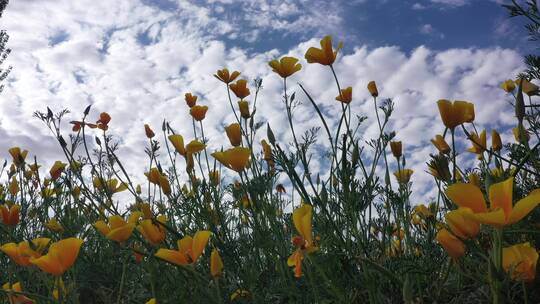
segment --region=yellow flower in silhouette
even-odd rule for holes
[[[30,257],[30,262],[35,265],[43,271],[56,276],[60,276],[74,264],[79,253],[83,240],[73,237],[57,241],[59,242],[52,243],[47,254],[38,258]]]
[[[184,141],[182,136],[178,134],[176,134],[168,136],[169,141],[171,142],[177,152],[181,155],[185,156],[186,153],[184,145]]]
[[[242,142],[241,132],[241,128],[239,124],[237,123],[233,123],[225,127],[225,130],[228,138],[232,146],[240,146]]]
[[[206,145],[197,140],[192,140],[191,142],[186,145],[185,150],[186,148],[186,153],[191,154],[195,154],[200,152],[205,149]]]
[[[479,136],[477,133],[472,133],[469,138],[472,144],[472,146],[466,151],[480,155],[487,149],[486,130],[483,130]]]
[[[102,219],[94,223],[94,227],[103,235],[107,238],[114,241],[121,243],[126,241],[131,235],[135,227],[135,223],[128,223],[118,215],[114,215],[108,218],[108,223],[105,223]]]
[[[440,152],[444,154],[448,154],[450,151],[451,150],[448,144],[444,139],[444,137],[440,135],[436,135],[435,138],[431,139],[432,144],[436,147],[439,151]]]
[[[402,156],[402,142],[400,141],[392,141],[390,142],[390,146],[393,156],[394,154],[394,157],[398,158]]]
[[[336,100],[341,102],[345,104],[349,104],[352,100],[352,87],[348,87],[346,88],[341,90],[340,93],[341,91],[340,95],[335,98]]]
[[[496,130],[492,130],[492,149],[495,151],[500,151],[502,148],[502,141],[500,135]]]
[[[194,95],[191,94],[193,93],[185,93],[185,100],[187,105],[191,108],[196,105],[196,102],[198,98],[198,96]]]
[[[318,63],[322,65],[332,65],[336,58],[339,51],[343,46],[341,42],[338,45],[337,49],[334,52],[332,44],[332,37],[327,34],[320,42],[321,48],[310,47],[305,54],[305,58],[308,63]]]
[[[527,242],[504,248],[503,247],[502,265],[504,270],[509,273],[513,280],[530,282],[535,279],[537,262],[539,255],[535,248],[533,247]]]
[[[302,263],[305,254],[319,250],[313,240],[312,229],[312,205],[305,204],[300,207],[295,209],[293,212],[293,223],[299,235],[295,236],[292,240],[294,246],[297,248],[293,254],[288,258],[287,263],[289,267],[295,267],[294,272],[296,277],[298,278],[302,276]]]
[[[52,218],[45,224],[45,228],[46,227],[53,232],[55,232],[60,233],[64,231],[64,229],[60,222],[57,219],[53,218]]]
[[[472,122],[475,117],[474,108],[474,104],[466,101],[457,101],[451,102],[447,100],[440,100],[437,102],[440,114],[444,124],[448,128],[453,129],[457,126],[462,124],[466,122]]]
[[[60,161],[56,161],[51,168],[49,172],[52,180],[54,181],[59,178],[61,174],[64,170],[66,168],[67,164]]]
[[[167,176],[161,173],[158,168],[151,168],[149,172],[144,173],[147,177],[150,182],[159,186],[165,194],[170,194],[171,192],[170,184],[168,179]]]
[[[272,147],[263,139],[261,142],[263,149],[263,159],[267,161],[271,161],[273,160],[272,153]]]
[[[224,151],[216,152],[212,153],[212,156],[222,164],[227,167],[235,171],[240,172],[244,170],[248,165],[251,154],[251,150],[248,148],[240,147],[236,147]]]
[[[229,73],[229,70],[226,68],[221,69],[223,70],[218,70],[216,74],[214,74],[215,77],[226,84],[228,84],[236,79],[240,74],[240,72],[236,71],[231,72],[233,73]]]
[[[528,142],[530,140],[530,136],[528,131],[524,128],[519,126],[518,127],[512,128],[512,132],[516,141],[516,142],[521,143],[522,140],[521,139],[522,137],[524,142]]]
[[[289,57],[285,56],[286,57],[283,57],[279,60],[273,60],[269,62],[269,64],[273,71],[278,74],[282,77],[285,78],[290,76],[296,72],[300,71],[302,67],[301,64],[298,63],[298,59],[293,57]]]
[[[27,150],[22,150],[18,147],[12,147],[14,148],[10,148],[8,151],[12,157],[13,163],[17,166],[23,165],[27,156],[28,152]]]
[[[509,80],[505,80],[500,86],[502,89],[508,93],[513,92],[516,86],[514,82],[515,81]]]
[[[241,101],[238,101],[239,108],[242,118],[247,119],[251,117],[251,114],[249,109],[249,105],[248,101],[243,100],[239,100]]]
[[[190,115],[197,121],[202,121],[205,117],[208,107],[206,106],[202,106],[196,105],[190,108]]]
[[[377,97],[379,93],[378,94],[378,89],[375,81],[370,81],[367,86],[368,91],[369,91],[372,96],[373,97]]]
[[[414,172],[412,169],[402,169],[395,172],[394,173],[395,176],[399,184],[407,184],[410,180],[410,178]]]
[[[243,99],[248,96],[250,95],[250,91],[247,87],[247,80],[243,79],[241,79],[234,83],[230,84],[229,87],[238,98]]]
[[[95,188],[105,191],[111,194],[112,194],[124,191],[128,189],[128,187],[125,183],[121,183],[119,184],[117,179],[112,179],[103,181],[101,178],[97,177],[96,176],[93,180],[93,184]]]
[[[198,259],[201,255],[205,248],[208,242],[211,232],[209,231],[197,231],[193,237],[189,236],[186,236],[177,242],[178,250],[163,249],[159,249],[155,256],[174,264],[179,265],[183,265],[192,264],[196,263]]]
[[[540,189],[534,190],[527,196],[518,201],[515,205],[512,204],[513,196],[513,179],[512,177],[504,181],[490,186],[489,193],[490,208],[488,209],[481,190],[476,186],[471,184],[457,183],[448,187],[446,191],[447,196],[457,205],[466,211],[464,215],[479,223],[486,224],[498,227],[514,224],[522,219],[530,213],[540,202]]]
[[[150,139],[154,137],[155,135],[154,131],[152,130],[148,124],[144,124],[145,132],[146,137]]]

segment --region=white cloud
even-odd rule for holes
[[[149,123],[157,134],[164,118],[189,140],[192,136],[190,119],[182,94],[193,91],[210,110],[204,123],[211,150],[217,149],[224,143],[223,126],[233,121],[223,85],[211,75],[218,69],[224,67],[242,71],[242,76],[251,79],[259,76],[265,81],[257,106],[258,119],[269,121],[281,142],[291,142],[281,99],[281,81],[267,65],[267,61],[282,55],[276,50],[258,53],[229,46],[219,39],[224,35],[245,36],[238,24],[255,24],[245,32],[253,33],[252,29],[286,29],[289,25],[301,26],[319,15],[297,20],[293,18],[308,2],[246,1],[242,10],[261,14],[261,20],[246,18],[241,21],[213,16],[215,10],[186,1],[178,1],[178,11],[167,11],[132,1],[99,2],[86,0],[63,1],[14,1],[4,16],[1,27],[6,28],[11,35],[10,46],[13,50],[8,62],[14,66],[0,104],[0,156],[7,158],[7,147],[18,145],[29,150],[48,165],[61,156],[53,139],[40,121],[31,117],[34,110],[44,110],[48,106],[57,111],[63,108],[73,110],[68,119],[79,119],[86,105],[93,103],[92,120],[101,111],[108,111],[112,117],[110,132],[122,140],[120,153],[130,171],[140,178],[145,163],[143,123]],[[521,57],[516,51],[496,48],[435,51],[421,46],[409,54],[396,47],[367,48],[360,46],[340,57],[335,67],[343,87],[353,86],[352,113],[369,116],[360,132],[365,140],[376,135],[372,102],[365,88],[369,80],[377,80],[382,97],[393,97],[396,105],[390,128],[398,131],[397,139],[403,140],[408,163],[416,172],[413,178],[418,200],[421,194],[433,195],[431,179],[424,171],[428,153],[433,152],[428,139],[443,131],[434,102],[441,98],[469,100],[477,104],[477,126],[508,128],[514,121],[502,90],[496,88],[500,82],[515,75],[522,68]],[[319,125],[307,100],[294,83],[301,81],[312,94],[332,123],[330,127],[334,130],[340,108],[335,99],[337,90],[328,68],[303,62],[304,69],[289,80],[290,88],[303,103],[295,112],[297,128],[301,131]],[[287,54],[301,58],[308,47],[318,45],[318,39],[311,39],[290,50]],[[226,8],[225,13],[230,11],[229,5],[239,5],[236,0],[207,2]],[[320,3],[320,14],[329,14],[331,24],[339,21]],[[325,166],[314,162],[314,171]],[[68,132],[70,125],[63,128]]]

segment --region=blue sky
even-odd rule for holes
[[[276,19],[291,22],[304,15],[302,11],[316,3],[322,10],[327,9],[332,12],[340,12],[337,21],[331,13],[327,25],[321,28],[319,23],[304,27],[300,30],[291,31],[269,27],[262,30],[260,35],[265,37],[252,42],[241,39],[229,39],[226,34],[220,37],[230,45],[260,51],[266,51],[279,45],[279,49],[288,49],[294,46],[298,40],[308,38],[321,33],[321,30],[327,30],[329,34],[346,38],[349,43],[348,47],[357,44],[364,44],[374,47],[385,45],[397,45],[406,51],[410,51],[421,45],[437,50],[453,48],[480,48],[500,46],[519,49],[526,51],[533,49],[524,36],[523,21],[518,18],[510,19],[506,10],[501,6],[505,1],[485,0],[443,0],[439,1],[421,0],[357,0],[355,1],[338,1],[324,4],[324,1],[286,1],[298,4],[299,11],[284,17],[276,17]],[[238,9],[239,3],[231,1],[200,1],[191,1],[206,6],[215,17],[227,20],[242,20],[244,14],[256,14],[265,9],[256,7],[257,1],[243,9]],[[181,15],[181,10],[174,0],[145,0],[144,3]],[[239,22],[238,25],[250,30],[258,29],[252,22]],[[272,3],[278,3],[283,1],[268,1]]]
[[[0,97],[0,158],[8,157],[7,148],[17,145],[29,150],[47,167],[60,157],[58,146],[43,125],[31,115],[34,111],[48,107],[56,111],[66,108],[72,110],[68,120],[77,120],[86,106],[92,103],[95,117],[101,111],[108,111],[113,118],[109,131],[122,143],[120,152],[135,179],[140,178],[145,169],[139,164],[145,163],[143,126],[146,122],[158,130],[164,118],[189,141],[192,136],[190,118],[182,96],[189,91],[200,96],[199,102],[210,107],[204,123],[210,150],[227,146],[222,127],[235,121],[224,95],[224,87],[211,75],[223,67],[241,71],[245,79],[262,78],[264,87],[257,105],[258,121],[276,126],[286,125],[281,99],[282,91],[281,82],[268,66],[268,61],[286,55],[300,57],[303,69],[292,77],[290,88],[303,103],[295,114],[295,123],[300,131],[318,126],[308,102],[298,91],[297,81],[303,83],[324,110],[332,128],[340,109],[334,99],[337,93],[328,69],[319,65],[308,65],[303,58],[307,48],[318,45],[323,35],[330,34],[346,45],[334,66],[343,86],[353,86],[353,112],[369,118],[361,130],[362,141],[377,136],[372,104],[365,86],[371,80],[377,80],[382,98],[393,98],[397,107],[388,128],[398,131],[396,139],[403,141],[408,165],[416,171],[413,180],[417,200],[426,200],[435,193],[431,177],[426,172],[425,162],[434,149],[428,141],[443,130],[435,103],[438,99],[467,100],[477,105],[476,127],[501,130],[504,142],[513,140],[509,130],[515,123],[508,96],[497,87],[504,80],[515,77],[523,68],[522,55],[532,50],[519,20],[507,18],[507,12],[500,6],[505,0],[355,0],[351,1],[289,0],[35,0],[31,1],[12,1],[0,22],[0,27],[12,35],[9,44],[13,51],[8,60],[14,68]],[[286,128],[277,128],[273,129],[281,143],[291,143],[291,135]],[[313,160],[312,172],[325,171],[323,157]],[[461,149],[459,158],[467,165],[472,165],[474,160]],[[317,147],[319,151],[327,148],[322,141]],[[67,135],[71,126],[66,124],[62,126]],[[463,138],[462,147],[469,145]],[[264,131],[256,138],[262,139]]]

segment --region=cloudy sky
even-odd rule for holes
[[[532,49],[519,20],[509,19],[499,0],[343,0],[331,1],[309,0],[76,0],[12,0],[0,22],[0,27],[10,34],[9,46],[13,51],[8,60],[13,70],[0,97],[0,158],[8,158],[7,149],[16,145],[27,149],[47,166],[57,159],[61,159],[57,144],[43,124],[31,115],[37,110],[69,108],[68,120],[80,118],[85,106],[93,104],[92,117],[104,110],[111,114],[110,132],[122,141],[120,154],[133,175],[141,176],[143,171],[145,138],[143,124],[148,123],[158,131],[164,118],[187,139],[192,139],[190,119],[183,97],[185,91],[197,94],[201,103],[211,107],[204,123],[211,150],[224,145],[223,126],[234,121],[226,98],[224,86],[212,76],[216,70],[225,67],[240,71],[246,79],[262,78],[264,87],[258,102],[258,120],[270,122],[281,143],[290,142],[290,133],[285,126],[280,80],[266,64],[270,60],[287,54],[300,58],[304,68],[292,77],[290,92],[295,91],[302,104],[295,113],[299,130],[318,125],[309,104],[295,83],[301,83],[312,93],[329,118],[338,114],[339,106],[334,99],[337,93],[328,68],[318,65],[308,65],[303,58],[306,50],[328,33],[346,45],[335,66],[342,85],[353,87],[352,113],[369,117],[360,133],[365,140],[376,135],[372,102],[365,87],[370,80],[377,80],[381,96],[393,98],[396,108],[390,127],[403,142],[409,166],[417,171],[413,177],[417,200],[427,200],[434,192],[434,185],[426,172],[425,161],[434,150],[428,140],[443,130],[435,103],[440,98],[467,100],[476,103],[478,126],[506,130],[514,124],[508,96],[497,87],[503,80],[514,77],[523,67],[522,56]],[[512,140],[507,131],[502,140]],[[321,165],[314,163],[315,173]]]

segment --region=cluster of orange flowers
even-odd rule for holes
[[[472,172],[467,176],[468,182],[463,182],[463,178],[458,170],[454,169],[453,175],[447,170],[448,163],[440,161],[445,159],[443,155],[449,155],[452,150],[442,135],[438,135],[431,141],[441,154],[428,164],[431,173],[436,179],[449,182],[452,175],[456,182],[447,187],[445,194],[458,208],[445,214],[446,226],[438,231],[436,239],[453,259],[458,259],[466,253],[466,246],[464,241],[474,239],[479,233],[481,224],[487,225],[499,230],[518,222],[525,217],[540,204],[540,189],[535,190],[514,204],[513,195],[514,179],[511,177],[501,182],[490,185],[487,194],[490,203],[489,208],[480,187],[480,178],[478,174]],[[511,277],[517,280],[529,281],[534,280],[538,255],[535,249],[527,242],[509,247],[502,248],[502,266],[505,271],[511,273]],[[466,123],[472,123],[475,117],[473,104],[465,101],[457,101],[439,100],[438,104],[441,117],[444,124],[454,136],[455,128]],[[502,142],[499,134],[496,130],[492,130],[492,149],[488,149],[486,142],[486,133],[484,129],[479,136],[476,132],[468,135],[472,145],[467,151],[476,154],[482,159],[485,152],[494,153],[499,153],[502,148]],[[509,81],[504,82],[501,86],[506,92],[512,92],[518,84],[523,83],[523,91],[532,94],[538,91],[538,87],[527,81]],[[490,173],[496,176],[500,176],[502,168],[497,168]],[[514,128],[515,139],[520,142],[519,135]],[[455,155],[453,161],[455,163]]]

